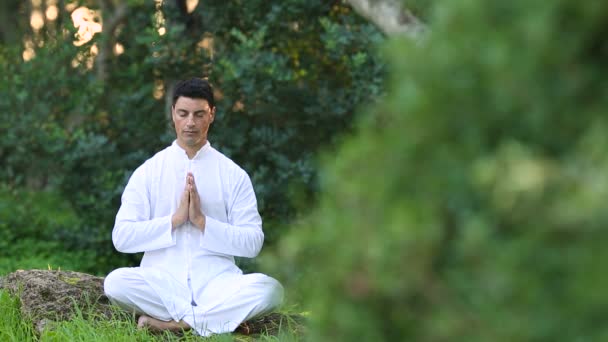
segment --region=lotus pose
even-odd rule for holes
[[[255,194],[248,174],[234,162],[212,147],[207,139],[207,134],[216,112],[212,87],[206,80],[195,78],[180,82],[176,87],[173,96],[172,117],[177,137],[173,143],[149,159],[134,171],[124,191],[112,234],[114,246],[119,252],[130,253],[144,252],[140,267],[116,269],[106,277],[104,286],[106,295],[116,304],[139,314],[138,326],[158,330],[193,329],[202,336],[233,331],[244,321],[272,310],[282,303],[283,289],[277,280],[262,274],[245,274],[236,266],[234,256],[254,258],[262,247],[264,236]]]

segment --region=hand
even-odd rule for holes
[[[188,220],[189,216],[190,197],[189,190],[189,186],[187,180],[184,190],[181,195],[179,205],[176,211],[173,215],[171,220],[172,224],[172,229],[174,230],[183,224]]]
[[[202,231],[204,231],[205,226],[206,222],[206,218],[201,210],[200,197],[198,193],[196,185],[192,173],[188,173],[187,180],[187,184],[189,192],[189,208],[188,213],[190,222]]]

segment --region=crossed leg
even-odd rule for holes
[[[151,268],[134,267],[117,269],[107,276],[104,283],[104,289],[107,295],[114,303],[123,308],[141,315],[138,321],[138,327],[158,331],[166,330],[179,331],[194,328],[197,333],[203,336],[234,331],[242,322],[276,308],[282,302],[283,292],[282,286],[274,279],[261,274],[235,275],[231,281],[237,281],[242,285],[236,292],[230,293],[220,292],[212,296],[218,298],[223,298],[220,304],[211,306],[201,303],[195,307],[191,306],[190,292],[187,286],[178,282],[164,272]],[[163,287],[157,287],[159,282]]]

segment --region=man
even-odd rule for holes
[[[124,191],[112,235],[114,246],[119,252],[130,253],[145,252],[140,267],[116,269],[106,277],[104,286],[106,295],[116,304],[139,314],[138,327],[156,330],[170,330],[193,329],[202,336],[233,331],[244,321],[276,308],[282,302],[283,288],[276,280],[262,274],[243,275],[234,260],[234,256],[254,258],[259,252],[264,238],[256,199],[250,179],[243,169],[211,146],[207,139],[208,130],[214,119],[216,110],[212,88],[206,80],[195,78],[178,83],[173,94],[172,117],[177,137],[173,144],[158,153],[134,171]]]

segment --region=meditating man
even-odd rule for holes
[[[249,177],[246,172],[231,160],[213,148],[207,140],[208,129],[214,120],[216,110],[212,88],[206,80],[194,78],[178,83],[173,94],[172,117],[177,137],[172,144],[149,159],[134,171],[124,191],[112,234],[114,246],[119,252],[130,253],[144,252],[140,267],[122,268],[113,271],[106,277],[104,286],[106,295],[116,304],[139,314],[138,327],[159,330],[193,329],[202,336],[233,331],[244,321],[274,309],[282,302],[283,288],[275,279],[262,274],[244,274],[235,264],[234,256],[254,258],[262,247],[264,236],[255,194]]]

